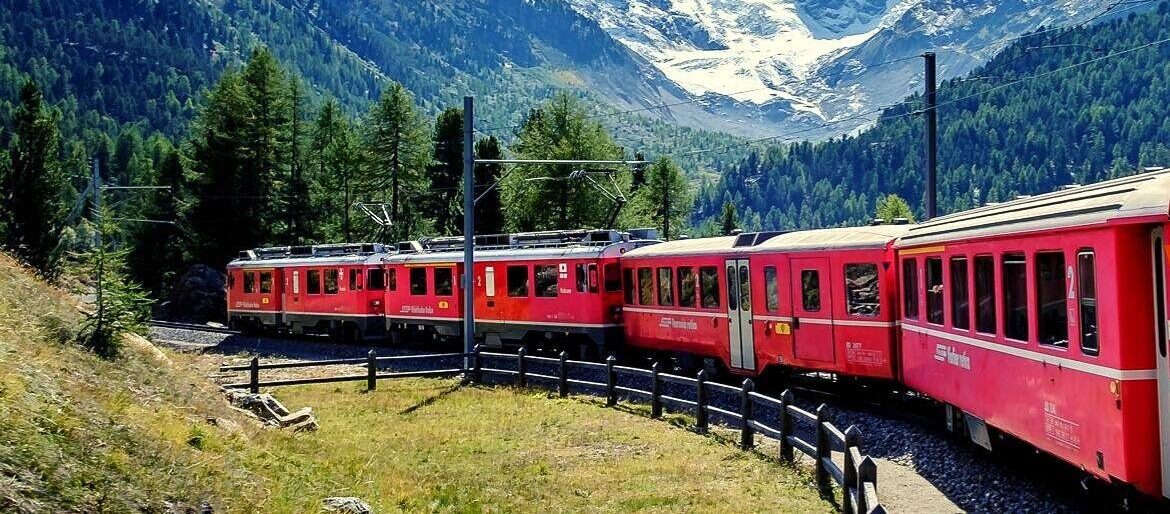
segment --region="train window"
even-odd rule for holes
[[[307,270],[307,294],[315,295],[316,294],[321,294],[321,274],[320,270]]]
[[[255,272],[243,272],[243,293],[255,293]]]
[[[673,291],[673,269],[669,267],[660,267],[657,269],[658,289],[658,304],[664,306],[674,306]]]
[[[1005,337],[1020,341],[1027,341],[1029,337],[1029,326],[1027,302],[1027,294],[1026,257],[1022,254],[1004,254],[1001,259],[1002,288],[1002,297],[1004,304],[1004,313],[1003,328]]]
[[[934,324],[944,324],[944,300],[942,262],[942,258],[925,258],[926,287],[927,321]]]
[[[639,305],[653,305],[654,286],[653,279],[653,269],[648,267],[638,268],[638,277]]]
[[[997,325],[996,300],[994,292],[995,287],[994,266],[993,256],[986,255],[984,256],[976,256],[974,260],[975,293],[976,311],[976,330],[981,333],[990,334],[995,334]]]
[[[1078,277],[1078,297],[1080,318],[1081,344],[1082,353],[1088,355],[1099,355],[1099,349],[1096,288],[1095,279],[1095,256],[1092,250],[1081,250],[1077,255]]]
[[[1038,340],[1040,344],[1068,348],[1067,292],[1067,284],[1065,274],[1065,261],[1063,252],[1038,252],[1035,258],[1034,268],[1037,297]]]
[[[300,271],[292,271],[292,284],[293,294],[300,294]]]
[[[774,312],[778,311],[779,301],[779,294],[777,270],[775,266],[765,266],[764,271],[766,308],[767,312]]]
[[[260,293],[267,294],[272,293],[273,285],[273,273],[270,271],[260,272],[259,285]]]
[[[587,292],[587,286],[586,265],[582,263],[578,263],[575,267],[575,272],[576,288],[577,292]]]
[[[386,274],[384,269],[378,268],[368,269],[366,283],[369,290],[374,290],[376,291],[385,290],[386,286]]]
[[[409,277],[409,286],[411,295],[427,295],[427,275],[426,268],[420,267],[410,268]]]
[[[361,281],[362,274],[360,268],[354,268],[349,270],[349,289],[352,291],[358,291],[364,289]]]
[[[508,296],[513,297],[525,297],[529,296],[529,274],[528,267],[523,265],[517,266],[507,266],[507,278]]]
[[[903,311],[903,316],[907,319],[918,319],[918,297],[919,291],[918,284],[917,261],[916,259],[911,258],[902,260]]]
[[[802,306],[805,311],[814,312],[821,310],[821,294],[819,282],[819,271],[815,270],[802,270],[801,274],[802,290]]]
[[[679,267],[678,272],[679,307],[694,307],[696,303],[696,276],[693,267]]]
[[[390,291],[397,291],[397,268],[390,268],[386,270],[387,276],[387,289]]]
[[[950,292],[952,316],[952,326],[957,329],[970,329],[970,311],[969,270],[967,257],[952,257],[950,261],[950,279],[951,285]]]
[[[600,283],[597,264],[589,264],[587,269],[588,271],[588,289],[590,293],[595,293],[599,292],[599,281]]]
[[[902,259],[902,316],[907,318],[907,320],[917,320],[918,316],[918,259]]]
[[[435,268],[434,272],[435,290],[435,294],[439,296],[449,296],[453,295],[453,272],[452,268]]]
[[[616,263],[606,263],[603,268],[605,285],[605,292],[615,292],[622,289],[622,284],[621,275],[619,272],[619,265]]]
[[[701,267],[699,270],[701,303],[701,308],[716,308],[720,307],[719,296],[718,272],[716,267]]]
[[[535,279],[535,295],[538,297],[558,297],[558,269],[556,265],[538,265],[534,267]]]
[[[493,298],[496,296],[495,278],[495,272],[494,267],[490,266],[485,268],[485,285],[486,297]]]
[[[750,293],[749,271],[747,266],[740,266],[739,271],[739,279],[740,283],[739,287],[740,293],[740,308],[744,311],[749,311],[751,306]]]
[[[877,264],[873,263],[847,264],[845,268],[845,279],[847,303],[847,313],[852,316],[871,317],[876,317],[880,315],[880,298],[878,272]]]
[[[336,269],[326,269],[324,277],[324,290],[325,294],[331,294],[329,295],[337,294],[339,290],[339,271]]]
[[[726,269],[728,308],[730,311],[734,311],[738,310],[738,295],[736,289],[738,282],[736,279],[736,267],[733,265],[728,265]]]
[[[635,288],[632,268],[627,268],[623,270],[624,294],[624,300],[626,304],[634,304],[634,288]]]

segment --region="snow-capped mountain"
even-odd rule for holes
[[[779,134],[816,127],[828,121],[849,119],[833,127],[801,133],[800,138],[822,138],[855,130],[873,121],[873,117],[857,115],[896,102],[921,88],[922,60],[911,58],[927,51],[937,52],[940,78],[959,76],[980,65],[1012,41],[1012,37],[1043,27],[1089,19],[1112,7],[1111,15],[1121,10],[1116,4],[1094,0],[568,0],[578,12],[596,21],[607,33],[647,61],[674,86],[695,98],[713,118],[705,125],[754,136]],[[680,122],[698,120],[692,111]]]

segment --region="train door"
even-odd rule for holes
[[[299,303],[301,291],[301,270],[286,270],[285,276],[289,278],[289,283],[286,283],[283,289],[282,310],[299,310],[293,307]]]
[[[750,270],[748,260],[744,259],[729,259],[725,261],[726,267],[728,322],[731,367],[746,370],[755,370],[754,343],[752,325]]]
[[[1151,248],[1154,296],[1153,301],[1155,312],[1155,356],[1157,364],[1158,410],[1159,422],[1162,488],[1164,496],[1170,497],[1170,356],[1168,356],[1168,333],[1170,323],[1167,318],[1166,275],[1166,250],[1163,227],[1157,227],[1151,231]]]
[[[793,332],[794,356],[798,359],[826,362],[835,362],[835,349],[833,332],[831,291],[828,258],[796,258],[791,260],[791,274],[793,298]]]

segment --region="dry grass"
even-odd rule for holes
[[[384,381],[376,394],[363,394],[358,384],[307,386],[274,391],[290,408],[313,406],[322,427],[317,433],[293,434],[260,428],[228,407],[207,378],[215,363],[210,358],[156,351],[148,345],[128,344],[124,359],[106,362],[67,343],[79,318],[73,298],[45,286],[5,257],[0,256],[0,512],[159,512],[170,501],[193,507],[208,499],[219,512],[314,512],[325,496],[354,495],[372,502],[376,511],[491,512],[594,511],[827,511],[830,506],[817,498],[809,476],[682,429],[627,412],[601,408],[591,399],[553,400],[542,394],[506,389],[460,388],[453,381],[421,380]]]

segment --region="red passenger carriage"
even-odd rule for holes
[[[880,225],[867,227],[830,229],[780,233],[752,233],[726,237],[674,241],[631,252],[622,259],[626,287],[624,315],[627,342],[632,346],[658,352],[691,354],[715,360],[735,374],[758,375],[773,367],[830,372],[869,378],[891,379],[896,377],[895,284],[892,241],[907,230],[906,226]]]
[[[1166,231],[1170,213],[1170,172],[1160,171],[1010,202],[942,217],[914,228],[897,243],[902,286],[902,365],[905,384],[947,404],[976,441],[989,446],[988,426],[1015,436],[1103,478],[1128,482],[1149,495],[1170,494],[1170,367],[1167,355]]]

